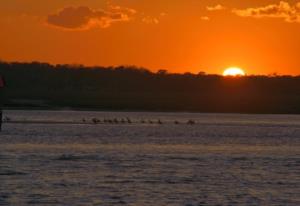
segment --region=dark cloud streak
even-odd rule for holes
[[[106,28],[117,22],[123,22],[130,21],[136,12],[135,10],[127,8],[122,8],[118,6],[112,6],[108,8],[110,9],[104,10],[100,9],[98,10],[94,10],[88,7],[84,6],[78,7],[66,7],[62,9],[55,14],[51,14],[47,16],[47,24],[53,26],[64,29],[71,30],[87,30],[94,27],[102,28]]]

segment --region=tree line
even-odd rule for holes
[[[207,75],[202,72],[195,74],[188,73],[182,74],[168,73],[165,69],[157,72],[152,72],[146,69],[133,66],[103,67],[87,67],[80,65],[54,65],[37,62],[28,63],[10,62],[0,62],[0,75],[4,75],[6,82],[6,88],[1,91],[1,101],[7,108],[50,108],[93,109],[102,110],[167,111],[214,112],[247,113],[300,113],[300,76],[248,76],[236,78],[225,77],[218,75]]]

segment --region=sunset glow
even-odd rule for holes
[[[223,72],[223,76],[245,76],[245,72],[241,69],[237,67],[232,67],[227,69]]]
[[[131,1],[113,0],[109,1],[91,0],[26,0],[8,0],[0,2],[0,60],[5,61],[30,62],[35,61],[53,64],[80,64],[88,66],[98,65],[103,66],[134,65],[146,68],[154,72],[163,69],[173,72],[183,73],[187,72],[196,73],[202,71],[209,74],[222,73],[224,68],[233,63],[251,68],[246,73],[267,75],[274,73],[293,75],[300,75],[300,62],[298,57],[300,52],[300,17],[300,0],[293,1],[267,0],[253,1],[249,0],[241,1],[234,0],[214,1],[205,1],[187,0],[175,1],[167,0],[159,1],[147,0]]]

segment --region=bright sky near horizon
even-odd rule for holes
[[[161,69],[166,69],[172,72],[190,72],[197,73],[201,71],[221,74],[225,68],[234,66],[242,68],[249,74],[269,74],[274,73],[300,75],[300,0],[281,1],[277,0],[163,0],[156,1],[148,0],[8,0],[0,0],[0,59],[4,61],[35,61],[48,62],[54,64],[76,64],[108,66],[113,65],[133,65],[145,67],[155,71]]]

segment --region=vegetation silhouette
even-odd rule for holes
[[[80,65],[52,65],[45,63],[34,62],[30,63],[9,62],[0,62],[0,74],[6,77],[6,87],[3,91],[4,95],[1,100],[7,108],[54,109],[68,108],[73,109],[145,111],[174,111],[207,112],[246,113],[300,113],[300,76],[248,76],[236,78],[225,77],[218,75],[207,75],[202,72],[195,74],[188,73],[182,74],[168,73],[165,69],[155,73],[143,68],[132,66],[104,67],[87,67]],[[131,123],[130,119],[126,118],[123,122]]]

